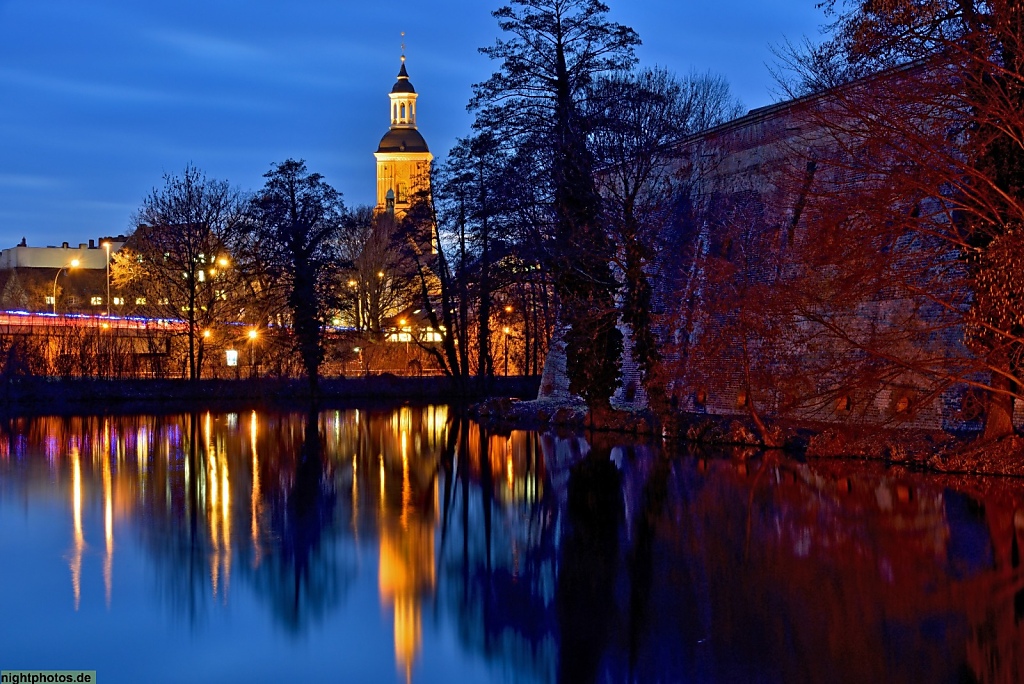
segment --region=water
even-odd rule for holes
[[[1024,485],[1018,480],[938,477],[855,463],[803,462],[745,452],[666,453],[652,447],[528,432],[492,436],[449,415],[445,406],[376,411],[326,411],[314,416],[266,413],[21,419],[0,427],[0,669],[96,669],[100,682],[545,682],[549,681],[674,682],[1017,682],[1024,678],[1024,582],[1020,568],[1024,513]]]

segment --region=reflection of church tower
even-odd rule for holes
[[[375,154],[377,162],[377,210],[384,210],[393,206],[396,213],[400,215],[405,212],[416,193],[429,188],[429,170],[432,156],[424,139],[416,127],[416,100],[418,96],[409,79],[403,54],[401,67],[395,84],[390,93],[390,129],[383,137]]]

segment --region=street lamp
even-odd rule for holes
[[[68,269],[78,267],[80,263],[78,259],[72,259],[66,266],[58,270],[55,275],[53,287],[53,314],[56,315],[56,304],[57,300],[56,291],[57,281],[61,272],[67,272]]]
[[[358,356],[358,364],[362,373],[363,369],[363,357],[362,348],[357,346],[353,348],[353,352],[355,352]]]
[[[508,374],[508,344],[510,329],[508,326],[503,327],[504,339],[504,374],[507,378]]]
[[[110,318],[110,264],[111,244],[108,240],[102,243],[102,245],[105,249],[106,253],[106,316]]]
[[[256,377],[255,369],[254,350],[255,344],[259,334],[255,328],[251,328],[248,332],[250,355],[250,377]]]

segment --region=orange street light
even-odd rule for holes
[[[248,331],[250,357],[250,377],[256,377],[255,350],[255,343],[259,334],[257,329],[253,328]]]
[[[56,315],[56,304],[57,300],[56,291],[57,281],[61,272],[67,272],[69,269],[78,267],[80,263],[77,258],[71,260],[66,266],[58,270],[55,275],[53,287],[53,314]]]
[[[108,240],[102,243],[102,245],[106,251],[106,314],[109,319],[110,316],[110,264],[111,244]]]
[[[508,345],[510,329],[507,325],[503,327],[504,339],[504,374],[507,378],[508,374]]]

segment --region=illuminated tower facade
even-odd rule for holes
[[[405,64],[405,56],[401,55],[402,64],[395,83],[389,95],[390,128],[381,140],[375,155],[377,167],[377,210],[393,210],[399,216],[407,211],[412,200],[418,192],[429,189],[429,172],[432,156],[423,137],[418,131],[416,121],[417,94],[409,79]]]

